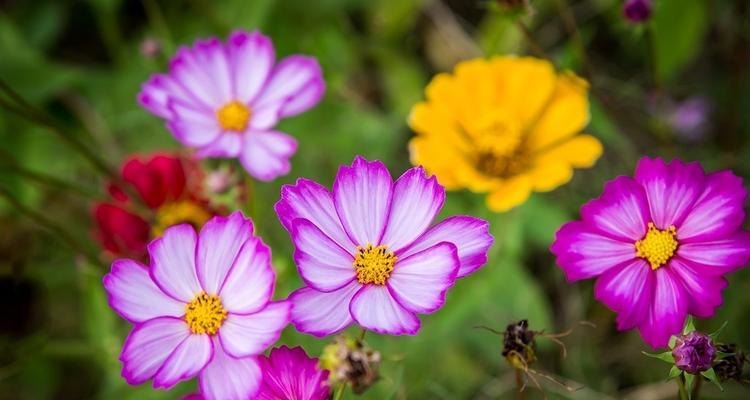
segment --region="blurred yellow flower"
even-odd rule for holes
[[[487,204],[492,211],[506,211],[526,201],[532,191],[550,191],[570,181],[574,168],[591,167],[602,153],[602,145],[595,137],[579,133],[589,122],[588,83],[571,72],[557,73],[552,64],[545,60],[528,57],[503,56],[490,59],[475,59],[458,63],[453,74],[442,73],[435,76],[426,89],[427,100],[413,106],[408,124],[417,134],[410,142],[411,163],[423,166],[450,190],[466,188],[475,192],[488,193]]]

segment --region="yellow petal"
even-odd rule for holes
[[[532,184],[533,189],[536,191],[543,192],[550,191],[570,181],[573,175],[573,170],[569,163],[565,162],[555,162],[553,163],[545,163],[534,166],[529,172],[529,174]]]
[[[486,197],[486,202],[489,209],[496,212],[504,212],[525,202],[531,194],[532,188],[531,182],[528,176],[524,175],[520,175],[504,181],[492,192]]]
[[[555,70],[552,64],[546,60],[529,57],[514,57],[504,56],[491,58],[492,70],[491,74],[494,78],[494,90],[497,94],[496,107],[507,110],[519,120],[521,126],[528,126],[537,119],[552,95],[555,88],[557,79]]]
[[[527,144],[532,151],[543,149],[578,133],[588,124],[589,119],[588,84],[570,72],[561,74],[558,78],[555,90],[547,106],[534,126],[530,129]]]
[[[462,168],[464,164],[456,156],[454,152],[450,151],[446,151],[445,147],[440,145],[439,141],[421,137],[415,137],[409,143],[410,160],[413,165],[422,165],[428,173],[436,176],[439,182],[449,190],[455,190],[464,187],[456,177],[455,171]]]
[[[591,167],[602,154],[603,150],[601,142],[593,136],[587,135],[578,135],[571,139],[563,142],[540,153],[535,158],[535,164],[564,162],[576,168],[586,168]]]

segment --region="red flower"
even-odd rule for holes
[[[203,171],[195,161],[186,157],[165,153],[155,153],[150,155],[130,157],[122,166],[121,176],[123,181],[131,186],[128,191],[111,184],[107,185],[111,201],[96,203],[93,208],[93,215],[97,225],[96,235],[104,249],[116,255],[143,259],[147,257],[146,246],[152,239],[161,235],[167,227],[180,223],[190,223],[198,228],[218,211],[210,206],[208,201],[202,194]],[[126,192],[139,197],[135,202],[131,200]]]

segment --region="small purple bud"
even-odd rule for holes
[[[691,374],[696,374],[706,371],[712,367],[712,363],[716,354],[716,350],[710,336],[704,334],[696,331],[694,331],[678,337],[672,351],[675,362],[675,366],[681,370]]]
[[[668,122],[678,135],[686,139],[693,140],[701,139],[706,134],[709,116],[713,107],[707,98],[700,96],[693,96],[675,105],[668,117]]]
[[[652,11],[652,0],[626,0],[623,6],[623,14],[630,22],[635,23],[640,23],[644,22],[650,18]]]

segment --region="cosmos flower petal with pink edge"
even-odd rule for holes
[[[671,336],[681,332],[688,314],[705,318],[710,317],[722,302],[721,292],[727,285],[724,275],[743,267],[750,261],[750,234],[740,228],[744,218],[743,204],[747,194],[740,178],[727,171],[706,174],[698,163],[684,163],[676,159],[668,164],[660,159],[642,158],[638,164],[634,178],[620,176],[605,186],[603,194],[580,208],[582,220],[566,223],[558,232],[551,249],[569,281],[596,278],[595,297],[618,314],[617,323],[620,330],[638,328],[644,340],[653,347],[665,347]]]
[[[235,31],[224,44],[216,38],[199,40],[191,47],[181,47],[171,61],[168,74],[156,74],[143,84],[138,100],[147,110],[164,119],[176,139],[186,146],[196,148],[198,157],[238,158],[245,169],[257,179],[268,181],[290,172],[289,158],[296,152],[297,142],[291,136],[273,129],[281,119],[302,113],[317,104],[326,89],[319,64],[314,58],[298,55],[288,56],[275,65],[275,50],[270,39],[258,32]]]
[[[271,302],[276,274],[271,267],[270,250],[253,232],[253,223],[238,212],[227,217],[216,217],[207,222],[198,235],[190,225],[182,224],[167,229],[162,237],[152,242],[148,248],[151,259],[150,268],[131,260],[117,260],[103,280],[111,307],[134,326],[124,345],[120,359],[123,364],[123,377],[131,384],[140,384],[152,379],[155,388],[169,388],[182,380],[198,376],[202,394],[208,399],[252,398],[260,388],[261,374],[256,356],[276,341],[289,320],[291,302]]]
[[[295,246],[294,258],[301,276],[307,286],[292,293],[289,299],[293,304],[292,321],[298,330],[317,336],[323,336],[338,332],[355,322],[367,329],[386,334],[415,334],[421,325],[417,314],[433,313],[444,304],[447,291],[458,278],[473,272],[487,261],[487,252],[493,241],[486,221],[466,216],[451,217],[431,227],[445,200],[445,190],[433,176],[428,178],[421,167],[409,169],[394,182],[387,168],[379,161],[371,162],[357,156],[352,165],[340,167],[331,191],[312,181],[300,178],[294,186],[286,185],[282,188],[282,199],[274,206],[281,222],[291,235]]]
[[[318,358],[309,358],[301,347],[289,348],[285,345],[277,348],[272,349],[268,357],[260,357],[259,362],[263,372],[263,384],[258,396],[258,400],[326,400],[331,392],[327,382],[329,372],[318,367]]]

